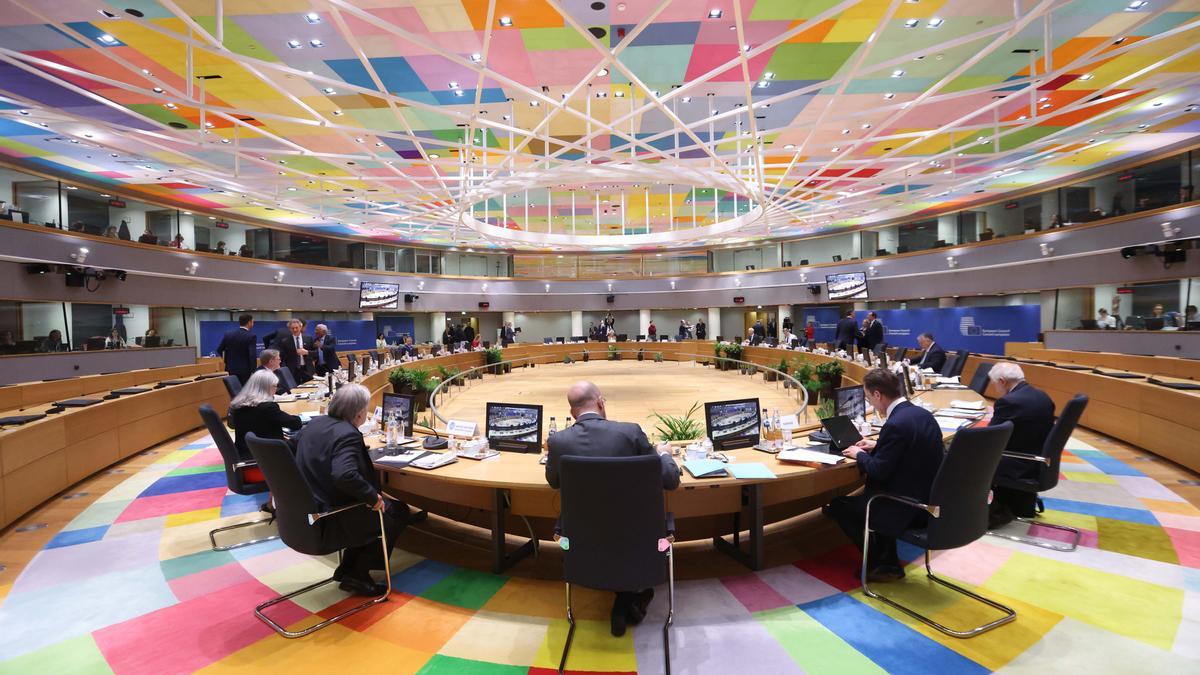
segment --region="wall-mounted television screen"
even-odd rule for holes
[[[868,299],[866,274],[862,272],[847,273],[826,275],[827,292],[829,300]]]
[[[398,309],[399,286],[394,284],[367,282],[360,282],[360,309],[365,310],[390,309]]]

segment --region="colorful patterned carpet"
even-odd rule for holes
[[[276,542],[224,553],[210,552],[206,532],[221,518],[255,511],[256,499],[227,494],[217,452],[206,440],[186,446],[133,475],[79,515],[41,551],[4,595],[0,613],[0,673],[168,673],[210,671],[308,672],[547,673],[555,667],[566,632],[562,583],[489,575],[397,552],[393,566],[396,592],[391,601],[299,641],[278,638],[251,614],[256,603],[326,576],[333,562],[297,555]],[[898,672],[1200,672],[1200,512],[1162,484],[1102,452],[1073,440],[1060,485],[1046,500],[1048,519],[1084,529],[1083,545],[1076,553],[1058,553],[992,538],[936,556],[933,569],[1018,609],[1017,621],[976,639],[955,641],[930,631],[863,596],[850,573],[850,548],[756,573],[677,584],[677,622],[672,633],[673,669],[678,673]],[[578,602],[582,620],[568,666],[575,672],[662,672],[661,625],[665,603],[661,589],[646,623],[618,639],[607,634],[608,595],[586,592]],[[912,568],[907,580],[887,588],[944,622],[960,626],[993,616],[930,584]],[[347,600],[335,589],[275,608],[285,624],[301,625],[337,611]]]

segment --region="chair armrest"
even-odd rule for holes
[[[238,470],[243,469],[250,468],[258,466],[257,462],[252,460],[248,460],[244,461],[240,461],[234,464],[233,468]]]
[[[676,530],[674,512],[665,512],[666,520],[665,524],[666,528],[666,537],[669,541],[674,542]]]
[[[913,499],[897,495],[882,493],[873,496],[869,498],[867,506],[868,513],[873,502],[877,499],[888,499],[918,509],[926,511],[935,518],[940,517],[940,506],[925,504]]]
[[[372,505],[364,503],[356,503],[329,511],[320,513],[312,513],[308,514],[308,520],[310,525],[315,524],[318,520],[358,507],[368,507]]]
[[[1048,458],[1036,455],[1012,452],[1003,452],[1001,457],[1014,459],[1039,462],[1049,466],[1052,461]]]

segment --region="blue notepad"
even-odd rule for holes
[[[773,479],[777,477],[764,463],[733,463],[726,466],[729,474],[738,479]]]
[[[712,459],[704,459],[702,460],[688,460],[683,463],[684,468],[695,478],[705,478],[722,477],[726,476],[726,465],[718,460]]]

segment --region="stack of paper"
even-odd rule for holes
[[[807,462],[831,465],[839,463],[843,458],[838,455],[832,455],[824,452],[802,449],[792,449],[781,452],[776,456],[782,461]]]
[[[970,424],[969,420],[955,418],[943,416],[935,416],[935,419],[943,432],[953,432],[958,430],[964,426]]]
[[[982,412],[986,406],[985,402],[980,400],[975,401],[961,400],[956,399],[950,402],[950,407],[966,410],[972,410]]]

